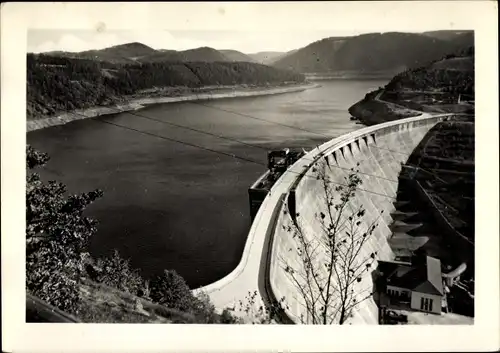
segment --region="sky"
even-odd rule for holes
[[[239,31],[219,30],[197,31],[179,30],[175,31],[161,30],[136,31],[130,30],[105,30],[101,31],[89,30],[69,30],[37,29],[28,31],[27,43],[29,52],[44,52],[58,50],[75,52],[93,49],[101,49],[115,45],[133,42],[139,42],[156,49],[164,49],[183,50],[206,46],[218,49],[232,49],[247,53],[253,53],[263,51],[277,51],[284,52],[302,47],[321,39],[333,36],[350,36],[364,33],[359,31],[322,30],[318,31]]]
[[[232,49],[247,53],[263,51],[287,51],[300,48],[320,39],[333,36],[351,36],[363,33],[396,31],[405,32],[419,32],[442,29],[467,29],[470,9],[462,8],[456,2],[444,1],[433,1],[431,6],[428,1],[366,1],[243,2],[167,2],[149,3],[145,2],[89,3],[30,3],[29,11],[21,12],[23,6],[19,5],[19,19],[28,25],[27,52],[41,52],[57,50],[78,51],[103,48],[131,42],[140,42],[156,49],[183,50],[206,46],[218,49]]]

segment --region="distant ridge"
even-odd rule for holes
[[[457,38],[458,37],[465,35],[471,35],[473,31],[467,30],[443,30],[439,31],[433,31],[423,32],[424,35],[442,40],[453,40]]]
[[[251,57],[251,56],[235,50],[219,50],[219,52],[223,54],[226,58],[227,60],[235,62],[259,62],[255,60]]]
[[[224,55],[219,51],[215,49],[208,47],[201,47],[199,48],[191,49],[183,51],[166,50],[158,51],[152,54],[138,59],[141,62],[158,62],[162,61],[179,62],[226,62],[231,61]]]
[[[275,60],[276,60],[280,57],[285,54],[285,52],[271,51],[262,51],[264,52],[260,52],[249,54],[247,55],[249,56],[255,61],[263,64],[267,64],[271,63]]]
[[[118,45],[103,49],[78,52],[74,52],[54,51],[41,54],[52,56],[59,56],[80,59],[85,59],[125,64],[155,62],[253,62],[257,62],[249,56],[236,50],[218,50],[208,47],[203,47],[180,51],[165,49],[161,49],[157,50],[138,42],[124,44]]]
[[[165,49],[154,49],[141,43],[136,42],[118,45],[103,49],[85,51],[75,53],[56,51],[42,54],[52,56],[94,60],[108,62],[115,64],[125,64],[167,62],[250,62],[273,66],[278,68],[291,70],[302,73],[332,73],[347,72],[351,75],[384,72],[392,76],[397,73],[409,69],[425,65],[446,55],[462,51],[474,46],[474,32],[465,30],[446,30],[420,33],[403,33],[399,32],[377,33],[371,33],[347,37],[330,37],[319,40],[304,47],[286,52],[272,51],[265,51],[249,54],[230,49],[219,50],[209,47],[203,47],[180,51]]]
[[[290,69],[301,73],[346,71],[371,72],[386,71],[396,73],[406,69],[425,65],[432,61],[439,59],[448,54],[460,51],[474,45],[474,35],[472,31],[437,31],[424,33],[402,33],[398,32],[380,33],[372,33],[349,37],[338,37],[324,38],[279,59],[271,64],[276,67]]]
[[[84,59],[102,61],[107,61],[113,63],[135,63],[137,58],[152,55],[158,51],[142,43],[134,42],[132,43],[122,44],[102,49],[90,50],[79,52],[75,52],[55,51],[42,53],[40,54],[51,56],[64,57],[80,59]]]
[[[86,55],[108,56],[111,57],[123,57],[128,58],[145,56],[153,54],[158,51],[144,44],[136,42],[131,43],[124,44],[113,46],[108,48],[97,50],[92,50],[80,52],[79,54]]]

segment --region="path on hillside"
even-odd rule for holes
[[[425,117],[430,116],[430,114],[415,109],[409,108],[405,106],[401,105],[391,102],[380,99],[380,97],[385,91],[383,88],[374,98],[375,101],[378,101],[385,104],[394,106],[410,111],[420,114],[421,117]]]

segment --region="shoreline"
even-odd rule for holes
[[[182,102],[210,100],[229,98],[236,98],[271,95],[299,92],[309,89],[320,87],[320,84],[310,82],[308,83],[292,85],[283,87],[277,86],[268,88],[264,87],[249,88],[237,88],[230,92],[225,91],[220,93],[213,91],[205,93],[191,93],[179,96],[163,96],[153,97],[133,98],[127,103],[120,103],[110,106],[100,106],[63,113],[55,116],[32,120],[27,120],[26,123],[27,132],[30,132],[54,126],[63,125],[73,121],[102,116],[122,113],[130,111],[136,111],[151,105],[160,104]]]

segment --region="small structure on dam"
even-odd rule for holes
[[[250,211],[251,219],[253,220],[259,209],[263,201],[274,184],[284,172],[300,158],[305,154],[305,151],[292,151],[288,148],[283,148],[285,149],[270,151],[268,154],[268,170],[258,178],[256,182],[249,188],[248,193],[249,193]]]

